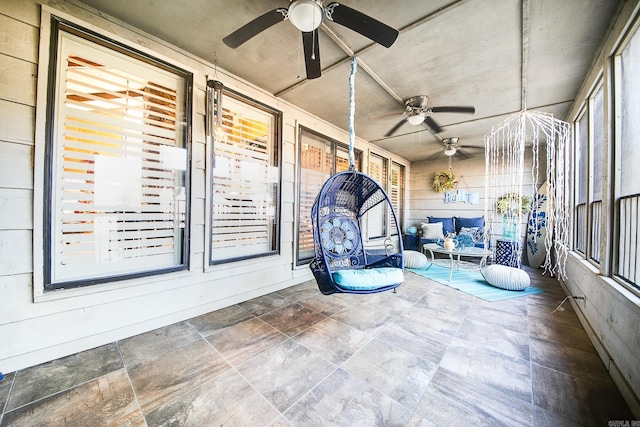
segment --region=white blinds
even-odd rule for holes
[[[387,203],[380,203],[372,208],[365,214],[366,218],[368,237],[370,239],[375,238],[386,237],[387,211]],[[387,160],[372,153],[369,159],[369,176],[377,182],[382,188],[386,190],[387,184]]]
[[[214,144],[214,153],[211,244],[211,262],[229,260],[264,254],[276,250],[276,229],[279,180],[276,145],[276,115],[272,112],[253,106],[229,96],[225,96],[222,102],[222,116],[221,129],[217,129]]]
[[[57,75],[56,107],[52,161],[51,218],[52,222],[51,253],[52,262],[51,279],[53,283],[127,274],[174,267],[181,264],[185,209],[185,174],[187,159],[182,125],[178,121],[184,114],[184,81],[182,77],[67,33],[60,32]]]
[[[302,264],[314,256],[313,234],[311,220],[311,210],[316,197],[325,181],[333,174],[349,170],[349,152],[347,147],[338,145],[338,143],[301,127],[300,134],[300,157],[299,161],[300,181],[298,188],[299,193],[298,245],[297,263]],[[354,160],[357,171],[360,163],[360,151],[354,150]]]
[[[402,227],[404,211],[403,213],[404,199],[405,175],[404,166],[392,161],[390,173],[390,182],[388,192],[389,197],[396,214],[398,223]],[[395,226],[391,226],[390,230],[392,235],[397,234]]]
[[[316,197],[325,181],[331,176],[331,172],[333,168],[333,157],[331,153],[331,145],[321,140],[319,140],[301,131],[301,148],[300,159],[301,177],[299,195],[299,222],[298,245],[298,259],[306,259],[314,256],[314,247],[311,217],[311,209]]]

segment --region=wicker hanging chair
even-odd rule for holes
[[[395,211],[386,193],[378,183],[366,175],[353,170],[332,175],[324,184],[315,200],[311,213],[315,252],[315,257],[310,266],[321,292],[326,295],[338,292],[351,293],[372,293],[394,289],[403,282],[403,251],[401,238],[398,243],[399,251],[389,242],[385,242],[385,249],[369,249],[364,247],[361,228],[361,219],[367,211],[381,203],[386,203],[391,213],[398,237],[401,233]]]
[[[357,68],[357,61],[355,55],[351,61],[352,68],[349,80],[350,94],[349,137],[349,170],[333,175],[325,182],[315,200],[311,213],[315,256],[310,266],[321,292],[326,295],[338,292],[353,293],[372,293],[394,289],[404,281],[402,238],[398,243],[399,250],[396,252],[390,241],[385,241],[384,249],[370,249],[364,247],[361,226],[361,221],[366,212],[381,203],[386,203],[392,216],[398,237],[401,233],[395,211],[384,189],[375,181],[366,175],[355,170],[354,151],[355,130],[353,125],[355,114],[355,75]]]

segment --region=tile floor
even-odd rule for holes
[[[397,293],[322,296],[312,281],[208,314],[64,358],[6,375],[0,386],[1,426],[315,426],[430,426],[435,425],[606,426],[608,420],[628,420],[633,418],[567,301],[562,310],[552,313],[565,296],[557,281],[529,270],[533,285],[546,289],[544,293],[491,304],[409,272]]]

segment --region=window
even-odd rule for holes
[[[575,154],[576,174],[574,191],[575,197],[575,219],[574,228],[575,232],[574,246],[575,250],[583,254],[586,253],[587,208],[588,162],[587,164],[588,142],[588,113],[585,111],[575,124]]]
[[[405,179],[405,167],[395,162],[392,162],[391,169],[390,184],[388,194],[395,212],[398,224],[402,227],[404,219],[404,201]],[[395,227],[391,227],[392,236],[397,234]]]
[[[576,164],[575,187],[575,216],[574,249],[595,263],[599,263],[601,246],[602,204],[602,194],[603,176],[605,172],[603,163],[605,130],[604,119],[604,85],[600,82],[589,97],[583,111],[575,123],[575,158]]]
[[[45,261],[45,289],[87,285],[111,280],[182,269],[187,266],[188,218],[188,133],[191,74],[53,18],[51,69],[46,153],[49,171],[45,175]]]
[[[348,170],[349,166],[349,158],[348,147],[344,146],[333,140],[329,139],[301,126],[299,130],[298,174],[299,178],[298,193],[298,228],[297,265],[306,264],[314,257],[314,248],[311,218],[311,210],[316,197],[327,178],[336,173]],[[360,170],[360,151],[354,150],[356,169]]]
[[[214,133],[211,184],[212,191],[211,204],[210,264],[221,263],[274,254],[279,251],[278,228],[280,179],[279,156],[279,139],[281,132],[281,117],[280,113],[231,91],[223,90],[221,98],[221,122]]]
[[[381,238],[387,237],[387,203],[380,203],[372,208],[365,214],[367,226],[368,239]],[[373,179],[386,191],[387,189],[388,167],[387,159],[372,153],[369,159],[369,176]]]
[[[404,200],[404,181],[405,177],[404,166],[373,153],[371,153],[369,161],[369,176],[378,182],[387,193],[395,212],[398,224],[402,224],[402,220]],[[383,238],[397,235],[397,229],[387,205],[381,204],[368,211],[366,215],[368,235],[368,239]]]
[[[615,209],[615,215],[617,227],[616,246],[616,259],[614,263],[614,275],[625,282],[640,288],[640,182],[640,146],[639,142],[640,128],[640,96],[640,33],[636,30],[620,54],[615,58],[616,70],[616,109],[618,116],[615,150],[615,196],[616,200]]]
[[[605,131],[604,122],[604,88],[601,84],[590,101],[590,109],[592,116],[592,126],[589,163],[590,186],[589,215],[589,224],[590,228],[588,232],[590,237],[589,252],[589,258],[598,264],[600,258],[601,242],[602,206],[602,190],[604,169],[603,156]]]

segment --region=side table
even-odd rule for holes
[[[521,259],[519,255],[519,245],[517,241],[509,239],[496,239],[495,258],[495,263],[511,267],[520,268],[521,266]]]
[[[419,242],[420,244],[420,235],[416,233],[417,234],[403,234],[403,246],[405,250],[409,250],[420,251]]]

